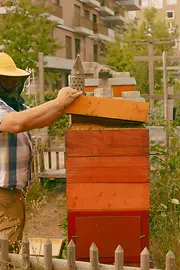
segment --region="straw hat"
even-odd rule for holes
[[[9,76],[15,76],[19,77],[24,76],[28,76],[31,75],[27,72],[21,69],[18,69],[15,64],[13,60],[8,54],[4,53],[0,53],[0,75]]]

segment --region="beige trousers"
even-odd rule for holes
[[[10,244],[13,243],[21,242],[22,238],[23,231],[25,223],[25,211],[24,198],[23,194],[21,190],[12,189],[0,188],[0,237],[5,233],[7,236],[10,242]]]

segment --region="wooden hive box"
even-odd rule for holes
[[[127,91],[134,91],[135,89],[135,85],[136,83],[134,78],[128,77],[123,77],[121,78],[114,78],[110,79],[110,82],[112,86],[113,92],[113,96],[116,97],[121,97],[122,92]],[[99,79],[86,79],[85,84],[85,92],[94,92],[94,90],[98,87]]]
[[[143,247],[148,246],[148,226],[149,204],[149,137],[148,130],[141,125],[127,128],[121,126],[106,126],[91,124],[81,124],[76,123],[71,126],[66,134],[66,169],[67,191],[68,227],[68,239],[73,239],[76,243],[78,259],[87,260],[89,255],[88,251],[90,243],[95,242],[99,249],[101,262],[112,262],[115,249],[120,243],[125,251],[125,262],[139,262],[139,255]],[[130,241],[134,245],[127,245]]]

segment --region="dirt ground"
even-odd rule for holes
[[[44,198],[39,202],[37,201],[27,205],[26,208],[26,222],[24,232],[24,234],[28,236],[29,237],[56,237],[60,238],[64,236],[63,235],[62,229],[60,226],[62,223],[66,215],[66,198],[64,193],[60,193],[62,194],[53,194],[47,198],[44,195]]]

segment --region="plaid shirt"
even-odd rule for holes
[[[32,148],[32,144],[30,134],[29,132],[23,132],[15,134],[16,133],[1,132],[0,135],[0,187],[9,188],[14,188],[21,189],[25,187],[31,179],[31,168]],[[5,116],[9,113],[15,110],[9,106],[0,98],[0,124]],[[26,107],[23,108],[26,109]]]

